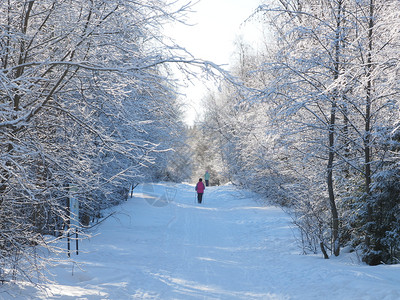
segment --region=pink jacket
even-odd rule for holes
[[[204,183],[199,181],[197,184],[195,190],[196,188],[197,193],[204,193],[205,188]]]

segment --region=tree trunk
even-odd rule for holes
[[[329,150],[327,170],[328,172],[327,180],[329,199],[331,209],[332,219],[332,232],[334,255],[338,256],[340,251],[339,242],[339,221],[337,209],[335,199],[333,183],[333,164],[335,152],[334,136],[336,113],[336,103],[334,100],[332,103],[330,122],[329,131]]]
[[[339,96],[337,88],[334,92],[331,107],[331,112],[329,124],[329,149],[327,171],[327,180],[329,199],[331,209],[332,221],[332,229],[333,251],[334,255],[338,256],[340,252],[339,229],[339,220],[334,191],[333,172],[333,164],[335,156],[335,140],[337,100]],[[341,42],[340,44],[341,35],[342,5],[342,1],[338,1],[337,16],[335,47],[334,77],[334,80],[337,81],[339,77],[340,67]]]
[[[323,242],[320,242],[320,248],[323,254],[324,258],[325,259],[329,259],[329,257],[324,246]]]
[[[365,119],[365,127],[364,150],[365,172],[365,192],[368,198],[370,194],[371,176],[371,167],[370,165],[371,161],[370,136],[371,126],[370,122],[371,118],[371,114],[372,88],[373,85],[372,80],[372,71],[373,67],[372,62],[373,36],[374,18],[374,0],[370,0],[369,7],[368,39],[367,67],[367,71],[366,96]],[[369,223],[372,219],[372,207],[367,202],[367,220]],[[365,239],[366,245],[369,246],[370,242],[369,236],[367,232]]]

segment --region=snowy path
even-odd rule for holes
[[[85,252],[73,257],[83,265],[81,270],[69,263],[53,269],[57,284],[47,285],[47,293],[20,291],[21,299],[149,299],[377,299],[400,299],[400,266],[386,266],[370,267],[353,262],[350,254],[324,261],[320,256],[301,256],[290,226],[290,218],[279,209],[272,207],[263,207],[256,202],[250,193],[240,192],[229,186],[208,188],[205,195],[205,204],[199,205],[194,203],[194,187],[187,185],[159,184],[140,186],[132,199],[115,209],[118,213],[115,218],[109,218],[93,232],[96,236],[82,243],[81,247]]]

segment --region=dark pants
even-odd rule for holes
[[[209,180],[205,180],[207,188],[209,185]]]
[[[201,204],[203,196],[203,193],[198,193],[198,203],[200,203]]]

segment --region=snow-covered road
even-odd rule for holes
[[[290,218],[278,208],[260,204],[252,193],[238,190],[231,186],[211,187],[206,190],[205,203],[200,205],[195,203],[194,186],[182,184],[146,184],[138,187],[130,200],[114,209],[116,213],[96,228],[91,239],[81,243],[82,253],[71,258],[79,262],[80,267],[70,262],[53,268],[55,284],[46,284],[46,291],[37,291],[28,286],[12,292],[23,299],[231,299],[400,299],[400,266],[385,266],[369,267],[359,263],[353,254],[345,254],[330,260],[323,260],[321,256],[303,256],[295,238],[295,229],[291,228]],[[7,294],[1,293],[0,298],[8,299]]]

